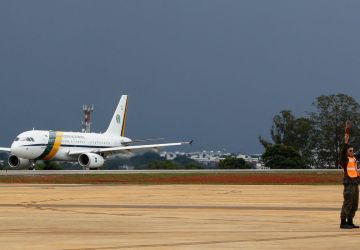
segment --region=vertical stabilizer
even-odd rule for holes
[[[126,95],[122,95],[118,105],[107,130],[105,133],[108,134],[120,136],[124,136],[125,129],[126,123],[126,119],[128,104],[128,96]]]

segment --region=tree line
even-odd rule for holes
[[[339,93],[341,94],[323,95],[316,98],[312,105],[314,110],[306,113],[304,117],[296,117],[291,110],[283,110],[274,116],[270,133],[271,141],[267,140],[260,136],[258,141],[264,146],[265,151],[262,157],[265,165],[271,168],[330,168],[337,167],[339,155],[344,138],[344,129],[346,121],[350,120],[353,124],[351,132],[351,143],[355,148],[359,148],[360,144],[360,106],[354,98],[348,95]]]

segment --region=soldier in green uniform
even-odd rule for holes
[[[354,148],[349,144],[350,134],[350,128],[351,126],[349,122],[347,122],[345,132],[344,145],[341,152],[340,159],[340,163],[344,171],[344,175],[343,180],[344,190],[343,194],[344,198],[343,204],[341,212],[341,221],[340,228],[345,229],[349,229],[358,228],[360,227],[353,224],[353,219],[358,208],[359,192],[358,184],[360,179],[357,164],[357,160],[354,155]]]

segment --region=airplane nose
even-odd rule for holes
[[[20,151],[20,147],[17,145],[12,144],[11,147],[11,153],[15,155],[19,155]]]

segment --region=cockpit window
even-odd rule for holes
[[[14,140],[17,141],[29,141],[29,138],[23,137],[18,137]]]
[[[34,142],[35,141],[33,137],[16,137],[14,141],[25,141]]]

